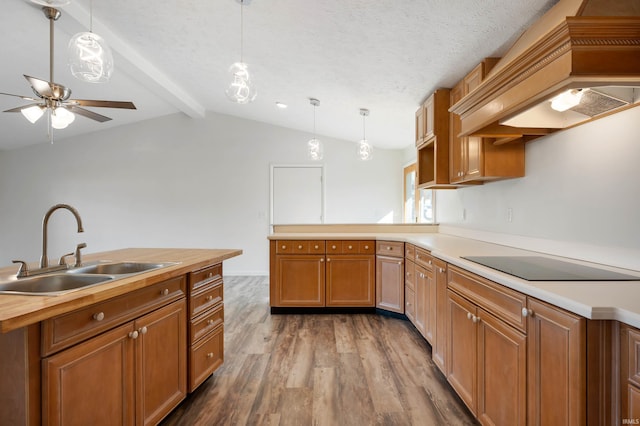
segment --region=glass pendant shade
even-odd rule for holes
[[[322,160],[324,155],[322,142],[314,137],[314,138],[308,141],[307,146],[307,151],[309,159],[316,161]]]
[[[81,32],[73,36],[68,45],[68,50],[69,66],[73,76],[83,81],[93,83],[103,83],[108,81],[113,73],[114,63],[112,52],[104,39],[100,36],[91,32]]]
[[[358,141],[357,148],[357,155],[359,160],[366,161],[371,160],[373,156],[373,148],[366,139],[365,139]]]
[[[65,108],[59,107],[52,110],[51,115],[51,124],[54,129],[64,129],[75,120],[75,115],[71,112]]]
[[[247,64],[242,62],[235,62],[229,69],[229,73],[231,76],[231,82],[225,92],[228,99],[240,104],[244,104],[254,101],[257,95],[257,91],[255,87],[252,83]]]
[[[44,114],[44,110],[43,106],[38,105],[34,105],[27,108],[23,108],[21,111],[22,115],[30,122],[33,124],[39,120],[42,116]]]

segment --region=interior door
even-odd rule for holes
[[[323,167],[314,165],[280,165],[271,167],[271,225],[278,224],[318,224],[324,222],[324,212]]]

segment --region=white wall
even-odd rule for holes
[[[437,190],[437,221],[441,224],[470,229],[575,243],[588,246],[598,246],[602,252],[619,250],[639,253],[640,247],[640,108],[638,107],[530,142],[526,146],[526,177],[450,191]],[[508,221],[508,208],[513,210],[512,222]],[[462,216],[466,209],[466,221]]]
[[[57,142],[52,145],[46,143],[0,153],[0,265],[9,265],[12,259],[38,260],[41,250],[41,224],[44,213],[55,203],[68,203],[77,208],[83,218],[85,234],[76,234],[73,215],[60,210],[50,218],[49,253],[53,259],[73,250],[78,242],[87,242],[87,253],[126,247],[178,247],[241,248],[245,254],[227,262],[225,273],[238,274],[268,273],[268,246],[269,176],[270,164],[308,164],[305,148],[311,134],[209,112],[206,120],[193,120],[179,114]],[[398,222],[402,216],[402,150],[377,150],[371,162],[356,161],[355,144],[322,137],[325,147],[326,201],[326,223],[376,222],[389,214]]]

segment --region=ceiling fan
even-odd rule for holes
[[[99,107],[129,109],[137,109],[132,102],[124,101],[90,100],[71,99],[71,89],[53,81],[54,57],[54,22],[61,16],[61,12],[55,8],[46,6],[42,8],[46,18],[50,20],[50,70],[49,81],[25,75],[24,76],[29,83],[37,98],[0,92],[0,94],[17,97],[26,100],[36,102],[10,109],[3,112],[21,112],[33,124],[46,112],[48,118],[49,138],[53,140],[53,129],[63,129],[76,119],[74,113],[99,122],[106,122],[112,118],[88,110],[82,107]]]

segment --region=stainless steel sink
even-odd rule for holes
[[[0,294],[35,295],[43,296],[50,295],[56,295],[106,282],[114,279],[114,276],[104,275],[53,274],[28,278],[24,278],[10,281],[0,282]]]
[[[140,273],[174,265],[177,264],[172,262],[156,263],[130,262],[115,262],[111,263],[100,263],[78,267],[67,271],[70,274],[97,274],[118,275],[133,274]]]

